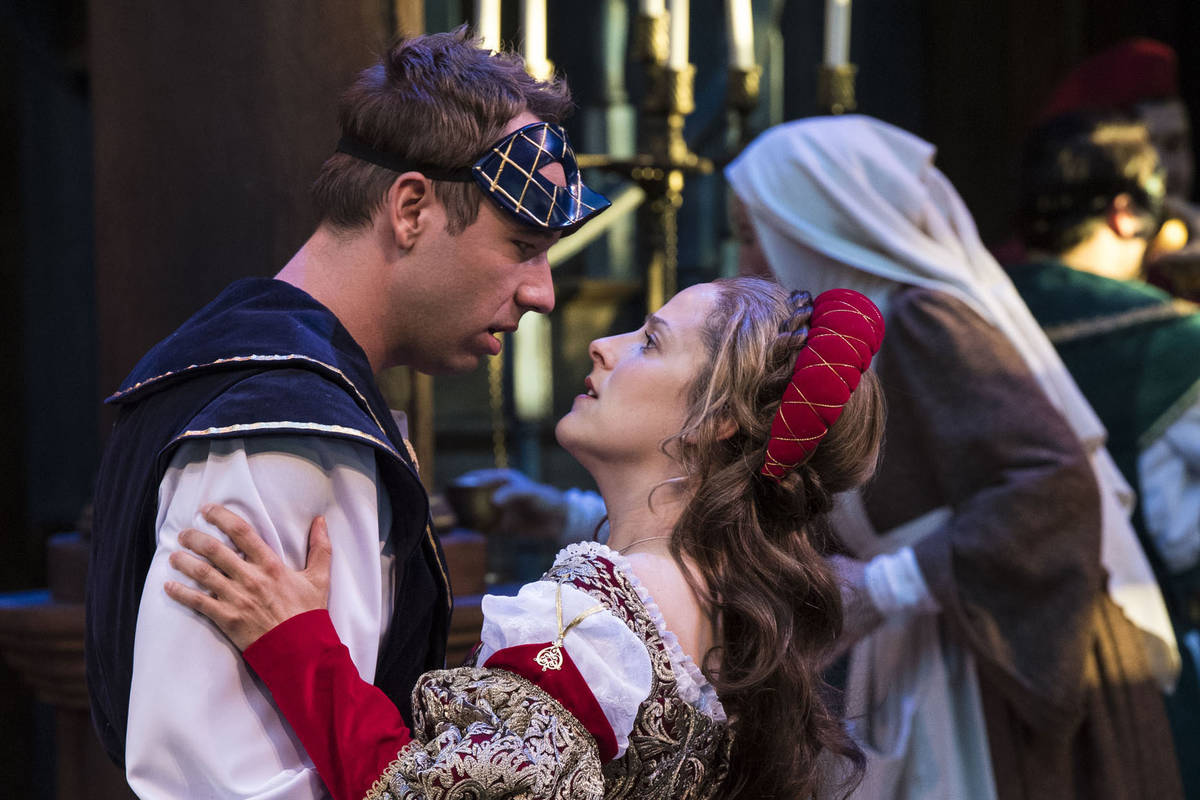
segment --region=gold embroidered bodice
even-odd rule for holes
[[[414,742],[405,747],[368,793],[367,800],[395,800],[504,798],[570,800],[706,800],[717,797],[727,773],[730,736],[727,724],[704,713],[681,697],[668,645],[632,579],[603,548],[574,547],[562,555],[544,579],[569,584],[593,596],[639,637],[651,659],[652,675],[650,694],[640,705],[625,754],[601,766],[595,740],[573,715],[537,685],[509,671],[471,666],[427,673],[414,689]]]

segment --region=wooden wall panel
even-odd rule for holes
[[[388,0],[212,0],[176,3],[135,0],[122,3],[92,2],[89,13],[95,128],[96,251],[100,392],[112,391],[144,352],[236,277],[273,275],[308,236],[314,223],[307,187],[336,142],[335,98],[358,70],[372,62],[388,38],[397,8]]]

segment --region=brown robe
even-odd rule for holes
[[[1000,800],[1084,798],[1091,800],[1169,800],[1182,796],[1161,695],[1148,671],[1139,633],[1104,592],[1106,574],[1100,562],[1100,512],[1095,480],[1082,447],[1008,340],[963,303],[944,293],[905,286],[892,295],[887,313],[887,330],[877,368],[888,403],[885,450],[879,473],[863,494],[866,510],[876,530],[886,531],[944,505],[955,511],[946,525],[913,547],[919,564],[953,636],[976,657],[995,777]]]

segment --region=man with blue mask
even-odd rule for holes
[[[94,720],[109,752],[142,797],[314,798],[327,796],[320,779],[268,696],[216,628],[170,601],[162,591],[179,530],[205,525],[203,507],[218,502],[236,510],[261,531],[291,567],[304,566],[307,545],[284,534],[286,520],[325,515],[335,555],[329,611],[361,674],[390,696],[410,723],[409,693],[418,674],[442,666],[452,598],[442,557],[430,528],[428,504],[402,425],[388,409],[373,376],[384,368],[403,364],[428,373],[465,372],[501,350],[500,334],[515,330],[524,312],[548,313],[555,303],[546,250],[608,204],[584,185],[560,122],[572,104],[565,84],[532,79],[517,56],[488,53],[461,32],[418,37],[397,44],[346,91],[338,114],[343,138],[313,185],[321,223],[275,278],[239,280],[147,354],[110,399],[120,412],[104,456],[97,488],[88,602],[88,674]]]

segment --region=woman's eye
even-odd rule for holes
[[[651,349],[656,347],[657,345],[655,338],[648,332],[644,334],[645,338],[645,342],[642,346],[643,351]]]

